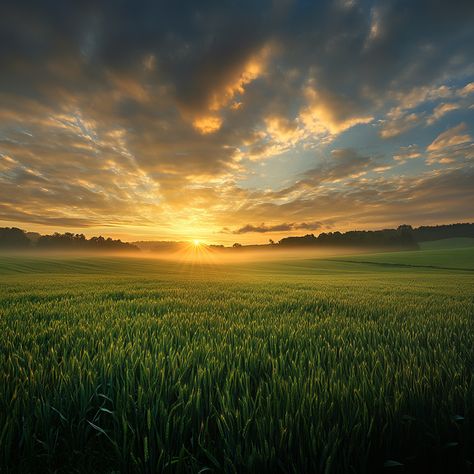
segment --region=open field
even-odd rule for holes
[[[474,247],[458,247],[452,243],[448,248],[440,248],[433,242],[422,243],[422,248],[426,244],[428,248],[422,251],[387,252],[368,255],[355,255],[348,257],[338,257],[337,260],[347,262],[353,262],[359,265],[366,264],[377,265],[380,270],[380,266],[396,266],[408,268],[415,267],[418,269],[425,268],[432,268],[437,270],[450,269],[463,269],[467,271],[474,271]]]
[[[420,241],[419,245],[422,250],[452,249],[453,248],[463,248],[474,247],[474,238],[466,237],[459,237],[457,238],[451,238],[431,241],[421,242]]]
[[[151,259],[106,258],[0,257],[0,472],[302,472],[320,473],[375,472],[470,472],[474,456],[474,247],[373,255],[221,265],[164,262]]]

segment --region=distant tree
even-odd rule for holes
[[[285,246],[309,246],[314,245],[318,242],[314,234],[308,234],[302,237],[290,237],[284,238],[279,241],[279,244]],[[323,241],[327,234],[320,234],[323,236]]]
[[[35,244],[37,241],[41,236],[42,235],[36,232],[25,232],[25,234],[32,243]]]
[[[274,245],[275,243],[273,239],[269,239],[269,243],[270,245]]]
[[[51,235],[44,235],[39,238],[36,245],[38,249],[61,250],[101,250],[105,251],[116,250],[139,250],[137,246],[110,238],[105,239],[105,238],[101,236],[88,239],[82,234],[75,234],[67,232],[63,234],[55,233]]]
[[[0,228],[0,249],[25,249],[31,247],[31,242],[24,230],[17,228]]]
[[[241,248],[242,246],[242,244],[238,243],[234,243],[232,247],[235,248]]]
[[[332,246],[382,248],[406,248],[414,249],[418,248],[412,233],[408,228],[403,227],[402,229],[387,229],[379,231],[349,231],[344,233],[338,232],[321,233],[318,237],[310,234],[300,237],[288,237],[281,240],[279,245],[286,246]]]
[[[430,226],[423,226],[413,229],[414,238],[418,242],[425,241],[438,240],[448,238],[452,238],[467,237],[474,238],[474,223],[457,223],[457,224]]]

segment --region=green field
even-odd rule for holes
[[[421,251],[387,252],[369,255],[358,255],[346,257],[338,257],[337,260],[342,262],[352,262],[358,264],[376,265],[380,271],[381,266],[401,267],[407,269],[414,267],[417,269],[428,268],[432,268],[438,270],[454,270],[463,269],[467,271],[474,271],[474,247],[468,248],[461,248],[455,247],[443,249],[428,245],[428,249]]]
[[[422,250],[450,249],[455,248],[463,248],[474,247],[474,238],[466,237],[459,237],[457,238],[451,238],[439,240],[430,241],[422,242],[419,245]]]
[[[153,259],[0,257],[0,472],[236,472],[362,473],[369,472],[470,472],[474,456],[474,247],[385,254],[220,265],[171,263]]]

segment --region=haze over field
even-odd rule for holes
[[[2,226],[14,226],[45,233],[70,231],[130,240],[169,240],[198,239],[211,243],[260,243],[287,236],[331,230],[380,229],[404,223],[416,225],[471,221],[474,217],[473,155],[474,59],[474,3],[469,0],[441,1],[338,1],[144,2],[44,2],[5,0],[0,6],[0,218]]]
[[[169,241],[139,241],[130,243],[100,236],[87,239],[84,234],[72,233],[55,233],[48,235],[25,231],[18,228],[0,228],[0,255],[61,256],[68,258],[74,255],[97,257],[108,255],[161,259],[176,261],[212,264],[224,264],[234,262],[265,261],[310,258],[323,258],[339,255],[349,255],[378,252],[387,252],[426,249],[470,248],[474,239],[474,223],[460,223],[451,225],[423,226],[416,228],[403,224],[394,229],[387,229],[375,231],[362,231],[334,232],[285,237],[276,242],[271,239],[268,244],[258,245],[243,245],[236,242],[232,246],[216,245],[208,245],[197,239],[179,242]]]

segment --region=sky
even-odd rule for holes
[[[262,243],[291,235],[360,229],[381,229],[409,223],[413,226],[474,221],[474,4],[473,0],[364,1],[352,0],[128,1],[2,0],[0,8],[0,226],[14,226],[43,233],[80,232],[90,236],[100,234],[128,240],[175,240],[200,239],[209,243]]]

